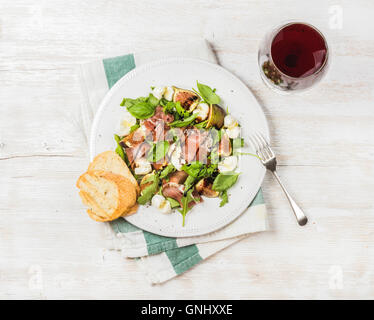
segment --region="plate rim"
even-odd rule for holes
[[[95,156],[94,152],[96,139],[94,138],[103,112],[106,106],[114,94],[122,84],[132,79],[139,73],[156,66],[166,65],[173,63],[187,63],[185,62],[204,64],[214,68],[224,73],[233,79],[243,87],[248,90],[256,102],[260,111],[259,114],[265,126],[265,137],[270,140],[269,128],[267,119],[263,110],[258,100],[249,87],[238,77],[220,65],[206,61],[201,59],[180,57],[174,57],[170,58],[164,58],[144,64],[134,68],[117,81],[108,91],[100,104],[97,110],[93,120],[90,132],[89,148],[90,158],[91,162]],[[187,237],[204,235],[218,230],[223,228],[234,221],[245,212],[259,191],[263,182],[267,170],[263,167],[260,175],[261,177],[253,190],[255,190],[252,194],[248,194],[247,201],[248,205],[238,213],[229,215],[218,224],[213,224],[195,233],[193,228],[188,232],[184,234],[180,234],[179,231],[162,230],[153,228],[146,225],[139,226],[136,222],[130,221],[130,223],[143,230],[159,235],[169,237],[176,237],[180,238]],[[126,220],[132,220],[130,215],[129,217],[122,217]]]

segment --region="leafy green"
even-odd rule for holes
[[[205,128],[208,122],[208,120],[204,120],[206,121],[203,121],[199,123],[195,124],[195,127],[199,129],[201,129]]]
[[[238,178],[239,174],[232,171],[230,172],[220,173],[215,179],[213,183],[212,189],[216,191],[220,191],[221,192],[226,190],[233,186],[236,182]]]
[[[163,106],[163,112],[165,113],[169,113],[173,114],[175,111],[175,103],[171,101],[165,100],[167,99],[162,98],[160,101],[160,105]]]
[[[181,200],[182,205],[182,209],[177,211],[179,211],[182,214],[183,218],[182,226],[185,226],[185,218],[187,213],[190,209],[188,205],[191,201],[193,201],[197,202],[201,200],[199,199],[194,198],[192,194],[193,190],[192,189],[187,192],[186,196],[183,196]]]
[[[162,179],[166,177],[171,173],[173,173],[176,169],[173,164],[169,163],[161,172],[160,175],[160,179]]]
[[[185,196],[181,198],[182,205],[182,209],[178,211],[182,214],[183,217],[182,226],[185,226],[185,218],[188,211],[189,210],[188,205],[188,198],[189,197]]]
[[[126,98],[123,99],[120,105],[126,107],[127,109],[135,118],[140,119],[146,119],[150,117],[154,114],[156,106],[159,104],[159,100],[151,94],[150,93],[148,97],[140,97],[136,99]]]
[[[120,144],[121,138],[116,134],[115,133],[114,138],[117,144],[117,149],[116,147],[115,151],[124,161],[124,152]]]
[[[237,138],[233,139],[233,147],[235,148],[239,148],[244,147],[244,139],[242,138]]]
[[[220,97],[215,93],[215,89],[211,89],[209,86],[202,84],[197,81],[197,87],[199,91],[200,95],[206,103],[211,104],[218,104],[220,101]]]
[[[223,190],[225,191],[221,192],[220,197],[222,199],[219,206],[221,207],[228,203],[228,195],[227,190]]]
[[[259,160],[263,160],[257,155],[252,153],[242,152],[235,152],[235,155],[248,155],[258,158]]]
[[[177,112],[182,118],[186,118],[186,117],[190,116],[190,112],[189,112],[182,107],[180,102],[178,100],[175,104],[175,108]]]
[[[146,119],[153,116],[155,112],[155,107],[148,103],[149,102],[140,101],[136,103],[127,108],[127,109],[135,118],[140,119]]]
[[[140,126],[138,123],[136,124],[132,126],[131,125],[130,132],[131,134],[133,132],[140,127]]]
[[[121,102],[120,106],[126,106],[124,107],[128,108],[134,105],[139,102],[145,102],[147,101],[147,97],[140,97],[136,99],[128,98],[123,98],[122,102]]]
[[[185,189],[187,191],[191,189],[195,183],[196,179],[197,178],[192,177],[194,176],[189,175],[184,183]]]
[[[180,203],[176,200],[172,198],[167,197],[166,199],[168,200],[170,204],[172,209],[180,206]]]
[[[191,176],[196,179],[202,179],[200,178],[211,176],[216,169],[218,165],[207,165],[202,163],[198,161],[195,161],[188,164],[184,164],[181,169],[187,173]]]
[[[147,155],[147,160],[151,162],[157,162],[164,158],[169,148],[169,142],[167,141],[160,141],[155,144],[153,144]]]
[[[220,159],[220,157],[218,151],[218,146],[214,146],[216,147],[213,147],[209,156],[211,164],[213,164],[217,165],[219,163]]]
[[[159,105],[159,99],[158,99],[155,97],[154,96],[152,93],[150,93],[147,101],[151,106],[156,107]]]
[[[117,148],[116,146],[115,152],[124,160],[128,167],[129,166],[130,168],[130,163],[125,152],[120,144],[121,138],[117,135],[115,133],[114,138],[117,144]]]
[[[149,185],[142,190],[141,195],[137,200],[138,203],[142,205],[146,204],[146,203],[152,199],[153,195],[157,193],[159,186],[159,177],[155,172],[147,176],[142,180],[141,185],[147,184],[150,183],[150,185]]]
[[[189,125],[190,124],[197,118],[198,114],[192,114],[192,115],[188,117],[183,119],[184,120],[177,120],[169,124],[170,127],[184,127]]]

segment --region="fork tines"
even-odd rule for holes
[[[266,162],[276,157],[275,156],[275,155],[268,143],[261,133],[257,132],[255,132],[250,138],[250,142],[255,151],[257,155],[261,158],[262,162]]]

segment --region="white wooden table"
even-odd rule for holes
[[[66,298],[119,298],[123,299],[214,298],[374,298],[374,140],[374,38],[373,1],[301,1],[297,0],[261,1],[202,0],[198,1],[118,1],[51,1],[1,0],[0,13],[0,299],[22,298],[43,299]],[[216,255],[185,274],[161,286],[150,286],[134,261],[122,259],[117,252],[104,250],[105,228],[87,218],[75,187],[76,178],[86,168],[88,160],[87,142],[81,130],[79,109],[82,97],[75,68],[77,64],[101,57],[147,50],[161,46],[172,46],[205,37],[214,47],[222,65],[236,74],[251,88],[262,105],[270,124],[274,147],[279,156],[279,173],[309,217],[310,222],[305,228],[298,227],[286,200],[275,181],[268,174],[263,187],[270,214],[271,231],[253,236]],[[305,94],[284,97],[272,92],[262,83],[256,68],[257,47],[266,30],[286,19],[299,19],[316,25],[327,35],[332,52],[332,64],[327,76],[321,84]]]

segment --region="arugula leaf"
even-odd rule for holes
[[[124,161],[124,152],[121,145],[120,144],[121,138],[116,134],[115,133],[114,138],[117,144],[117,149],[116,147],[115,151]]]
[[[190,209],[188,205],[191,201],[199,202],[202,199],[198,199],[194,198],[192,194],[193,190],[192,189],[188,191],[186,196],[183,196],[181,200],[182,204],[182,209],[177,211],[179,211],[182,214],[183,218],[182,226],[185,226],[185,218],[187,213]]]
[[[219,165],[218,164],[220,160],[220,157],[218,151],[218,146],[217,146],[213,147],[213,148],[209,157],[210,157],[210,160],[211,164]]]
[[[184,127],[189,125],[190,124],[197,118],[198,114],[196,113],[188,117],[183,119],[184,120],[178,120],[173,122],[168,125],[171,127]]]
[[[169,142],[167,141],[160,141],[155,144],[153,144],[147,155],[147,160],[151,162],[157,162],[163,158],[164,158],[169,148]]]
[[[176,169],[173,164],[169,163],[161,172],[160,175],[160,179],[162,179],[166,177],[171,173],[172,173],[177,170]]]
[[[120,144],[121,138],[117,135],[115,133],[114,138],[117,144],[117,146],[115,150],[116,153],[124,160],[128,167],[130,167],[130,163],[125,152]]]
[[[236,152],[235,155],[248,155],[258,158],[259,160],[263,160],[257,155],[252,153],[242,152]]]
[[[215,88],[213,91],[209,86],[199,83],[197,80],[197,87],[201,96],[205,102],[206,102],[209,104],[217,104],[220,102],[220,98],[215,92]]]
[[[234,139],[233,140],[233,147],[236,148],[234,147],[239,148],[244,147],[244,139],[242,138],[236,138]]]
[[[217,167],[218,166],[214,164],[212,165],[207,165],[202,163],[198,161],[195,161],[188,164],[184,164],[181,169],[187,173],[192,177],[195,179],[200,179],[205,177],[212,176]]]
[[[160,101],[160,105],[163,106],[163,112],[165,113],[169,113],[173,114],[175,111],[175,103],[171,101],[165,100],[167,99],[162,98]]]
[[[201,129],[205,128],[208,122],[208,120],[206,120],[201,122],[197,124],[195,124],[195,126],[196,128]]]
[[[180,206],[180,203],[176,200],[172,198],[167,197],[166,199],[168,200],[170,204],[172,209]]]
[[[152,199],[153,195],[157,193],[159,186],[159,176],[154,172],[142,180],[141,185],[142,185],[150,183],[151,184],[142,190],[141,195],[142,196],[138,197],[137,202],[142,205],[146,204],[146,203]]]
[[[175,108],[177,112],[180,116],[184,118],[190,116],[190,112],[189,112],[182,107],[180,102],[178,100],[175,104]]]
[[[238,178],[239,174],[232,171],[230,172],[220,173],[215,179],[213,183],[212,189],[216,191],[224,191],[228,189],[233,186],[236,182]]]
[[[188,211],[189,210],[188,205],[188,198],[187,196],[183,196],[181,200],[182,204],[182,208],[181,210],[177,210],[182,214],[183,218],[182,225],[184,228],[185,224],[185,218]]]
[[[140,127],[140,126],[138,123],[136,124],[132,126],[131,125],[130,132],[131,134],[133,132]]]
[[[189,175],[184,183],[185,189],[187,191],[189,191],[193,186],[194,185],[196,180],[193,176]]]
[[[206,169],[204,164],[198,161],[195,161],[188,164],[185,164],[180,168],[184,171],[190,176],[191,176],[196,179],[200,178],[201,177],[206,173]]]
[[[219,206],[221,207],[228,203],[228,194],[226,189],[225,191],[221,192],[220,197],[222,199]]]

